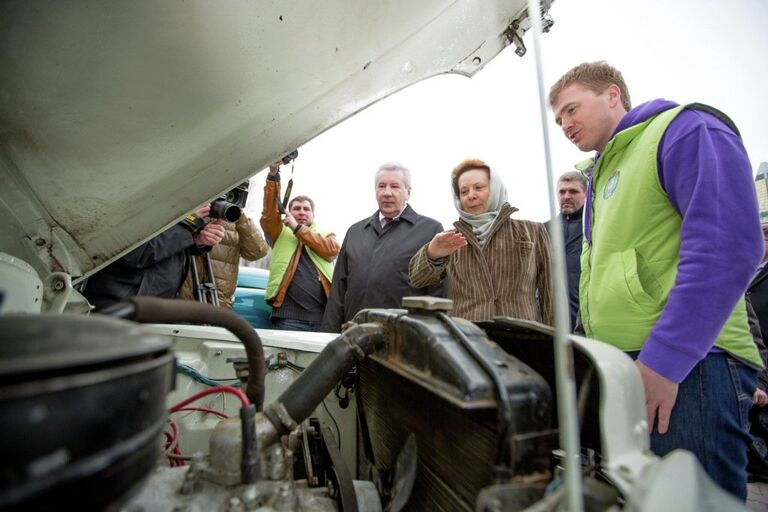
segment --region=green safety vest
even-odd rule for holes
[[[679,260],[681,216],[673,207],[658,178],[657,161],[658,145],[668,125],[685,107],[681,106],[666,111],[616,134],[609,142],[593,170],[591,217],[591,242],[584,241],[581,259],[580,299],[581,317],[587,336],[612,344],[624,351],[639,351],[662,313],[675,282]],[[743,296],[735,306],[716,341],[716,346],[758,367],[762,366],[759,354],[749,330],[745,302]]]
[[[272,247],[272,252],[268,282],[265,294],[267,302],[272,300],[277,294],[284,275],[292,256],[298,245],[298,239],[288,226],[283,226],[280,234]],[[330,282],[332,281],[333,269],[333,264],[327,261],[308,247],[304,246],[311,260],[323,276]],[[316,231],[314,223],[308,227],[313,231]],[[328,235],[324,232],[317,232],[325,237]]]

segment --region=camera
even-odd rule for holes
[[[248,195],[249,183],[246,181],[217,198],[210,205],[209,217],[223,219],[229,222],[236,222],[240,217],[242,213],[242,209],[245,207]]]

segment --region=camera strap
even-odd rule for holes
[[[283,211],[287,208],[291,193],[293,185],[294,163],[291,163],[291,176],[289,180],[287,185],[282,203],[282,207]]]
[[[204,219],[199,218],[194,214],[188,214],[181,222],[182,225],[189,230],[194,234],[195,234],[204,228],[207,223]]]

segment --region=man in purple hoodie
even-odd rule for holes
[[[588,336],[613,344],[635,358],[645,391],[652,451],[662,456],[677,448],[692,450],[716,484],[745,500],[748,435],[747,415],[761,362],[749,333],[743,296],[763,252],[757,204],[749,160],[734,124],[723,113],[699,104],[683,106],[659,99],[631,108],[629,93],[620,72],[604,62],[584,63],[567,72],[550,90],[550,105],[566,137],[582,151],[596,151],[584,211],[585,227],[580,288],[581,318]]]

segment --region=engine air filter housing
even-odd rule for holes
[[[0,316],[0,454],[0,510],[103,509],[118,502],[154,467],[160,453],[160,433],[167,417],[165,400],[175,376],[171,342],[163,336],[147,334],[136,324],[100,316],[49,315],[21,316]]]

